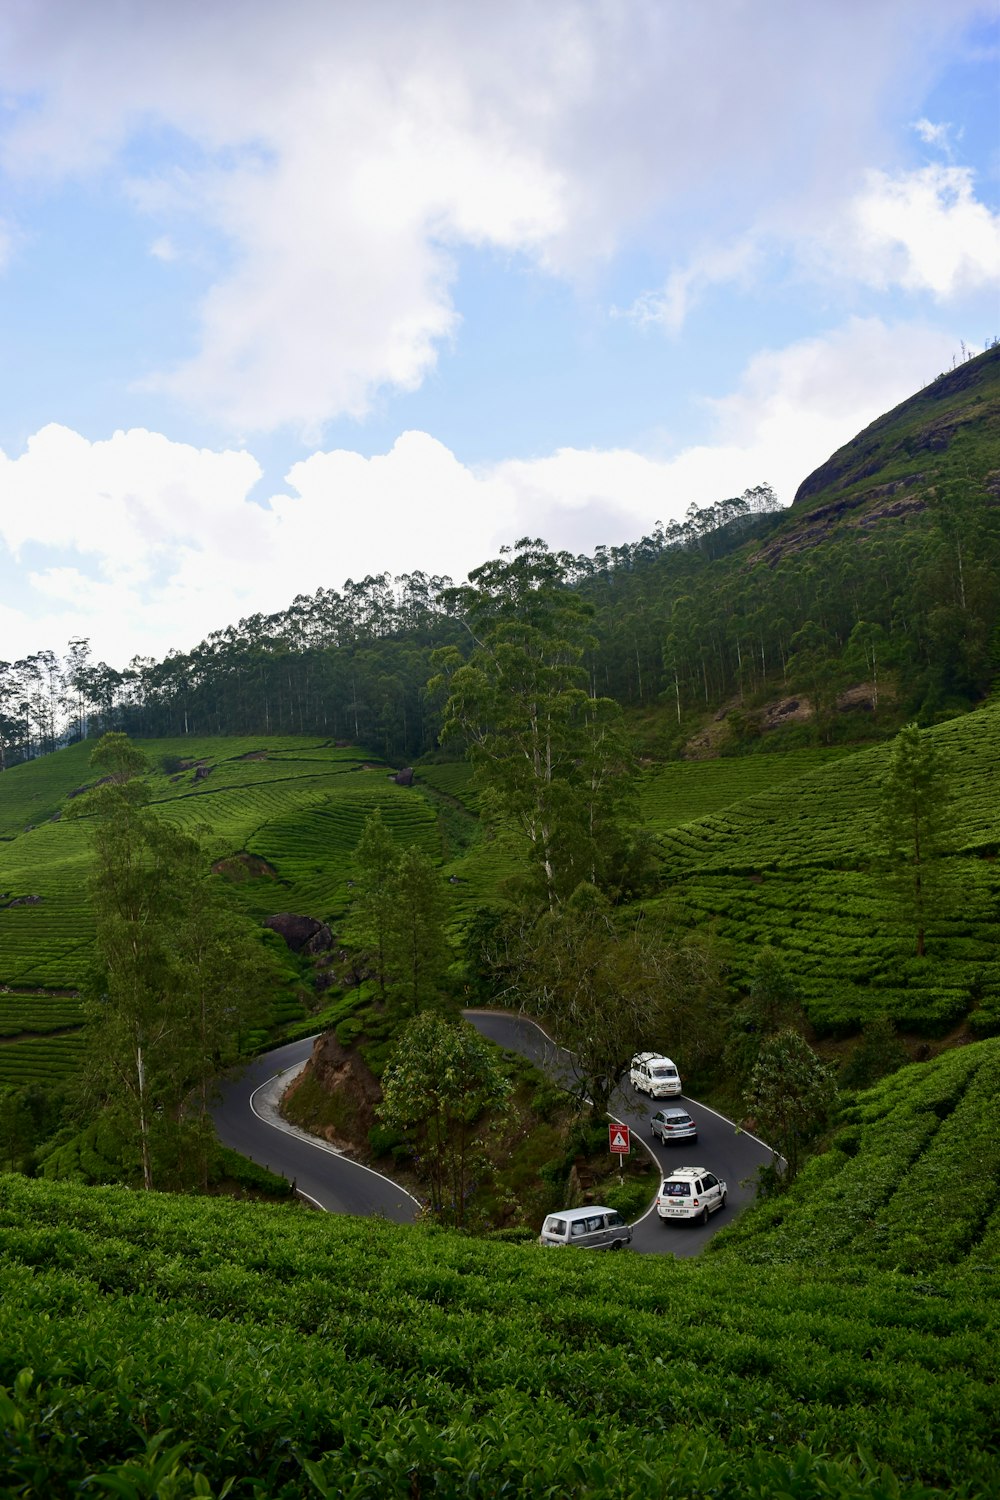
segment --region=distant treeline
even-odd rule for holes
[[[866,529],[839,525],[827,540],[796,548],[791,514],[781,511],[766,484],[707,508],[690,507],[685,518],[625,546],[597,548],[592,556],[557,555],[564,586],[579,591],[593,610],[588,666],[593,690],[636,710],[660,709],[665,735],[680,738],[705,712],[732,705],[733,747],[755,735],[754,706],[766,692],[806,694],[816,710],[811,733],[830,737],[838,692],[854,683],[870,684],[874,708],[890,683],[905,713],[930,719],[958,710],[984,693],[997,663],[1000,628],[1000,511],[982,487],[969,481],[929,490],[924,507]],[[393,761],[411,760],[435,745],[441,708],[425,694],[435,648],[473,644],[462,616],[462,592],[450,579],[417,572],[394,578],[387,572],[297,598],[282,613],[252,616],[211,635],[190,652],[173,651],[161,661],[136,656],[123,671],[92,659],[88,640],[73,640],[64,659],[47,650],[0,667],[0,765],[8,766],[75,738],[119,728],[137,737],[216,733],[317,733],[369,745]],[[786,539],[778,562],[765,561],[761,544],[778,532]]]

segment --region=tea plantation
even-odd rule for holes
[[[731,1251],[700,1260],[574,1255],[282,1208],[87,1189],[7,1177],[0,1179],[0,1466],[7,1494],[223,1495],[281,1496],[554,1496],[875,1497],[982,1497],[1000,1491],[995,1395],[1000,1359],[995,1279],[969,1259],[911,1274],[873,1264],[773,1266]]]
[[[989,1284],[1000,1267],[1000,1038],[947,1051],[929,1062],[904,1068],[845,1106],[828,1152],[812,1159],[790,1191],[754,1210],[719,1240],[756,1262],[834,1264],[841,1260],[914,1274],[933,1273],[943,1266],[963,1264]]]
[[[763,943],[781,949],[802,990],[809,1019],[823,1032],[851,1032],[876,1015],[890,1016],[902,1029],[939,1034],[965,1017],[983,1035],[1000,1029],[1000,712],[994,704],[930,730],[947,769],[950,792],[947,840],[942,860],[947,889],[939,914],[929,927],[926,959],[914,958],[913,934],[887,900],[884,887],[872,868],[874,822],[887,747],[880,746],[837,757],[776,780],[747,796],[738,790],[757,769],[753,762],[781,757],[756,757],[706,766],[668,765],[649,778],[643,793],[663,852],[664,903],[682,923],[711,927],[727,945],[737,979],[745,978]],[[695,815],[684,821],[678,815],[689,795]],[[707,794],[717,797],[716,808],[701,815]],[[738,794],[724,803],[727,786]]]
[[[288,909],[336,922],[348,906],[353,851],[367,816],[376,806],[400,843],[414,843],[440,859],[441,843],[434,809],[418,794],[393,784],[390,769],[366,758],[363,752],[308,738],[195,738],[142,742],[152,769],[148,779],[153,805],[176,825],[203,838],[208,854],[237,876],[239,898],[255,918]],[[83,983],[92,961],[93,931],[87,888],[90,854],[85,820],[67,819],[62,811],[95,778],[88,764],[93,744],[78,744],[6,772],[0,779],[0,986],[15,993],[0,993],[0,1082],[56,1082],[75,1067],[81,1044],[79,1006],[72,993]]]
[[[936,1036],[966,1019],[976,1035],[1000,1031],[1000,772],[1000,703],[929,730],[942,752],[951,787],[945,869],[948,897],[928,930],[927,957],[916,959],[911,936],[872,868],[872,832],[887,748],[811,750],[700,762],[673,762],[645,770],[640,781],[640,810],[658,840],[662,862],[660,892],[647,902],[650,916],[712,930],[722,940],[736,984],[745,982],[762,944],[781,949],[804,996],[808,1017],[821,1032],[849,1035],[874,1016],[889,1016],[902,1029]],[[304,912],[338,926],[349,909],[353,851],[367,815],[377,806],[400,843],[414,842],[440,863],[448,885],[455,935],[480,903],[493,901],[517,865],[517,850],[503,835],[484,837],[477,819],[478,795],[466,765],[428,761],[411,789],[395,785],[389,769],[357,749],[310,737],[193,738],[145,742],[153,801],[164,816],[204,838],[209,855],[238,880],[238,896],[255,919],[283,909]],[[93,930],[87,900],[88,845],[85,823],[61,816],[61,808],[92,780],[89,744],[77,744],[0,776],[0,985],[18,991],[20,1009],[0,1018],[0,1081],[44,1080],[72,1069],[78,1044],[66,998],[59,1027],[45,1021],[47,1003],[78,989],[90,963]]]

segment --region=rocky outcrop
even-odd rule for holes
[[[334,937],[328,925],[309,916],[289,913],[278,913],[264,919],[263,925],[281,936],[292,951],[305,953],[311,956],[326,952],[334,946]]]
[[[378,1081],[358,1054],[343,1047],[331,1031],[316,1039],[309,1062],[287,1090],[282,1101],[282,1112],[291,1122],[320,1136],[347,1154],[366,1156],[368,1132],[377,1121],[375,1110],[381,1098],[381,1089]]]

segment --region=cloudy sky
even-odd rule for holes
[[[576,552],[632,540],[685,511],[769,481],[787,503],[806,474],[861,427],[1000,332],[1000,15],[992,0],[363,0],[2,0],[0,33],[0,659],[86,637],[111,665],[194,645],[213,629],[367,573],[425,571],[457,578],[526,532]]]

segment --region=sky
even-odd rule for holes
[[[356,0],[4,0],[0,8],[0,660],[84,639],[111,666],[192,648],[214,630],[370,574],[423,572],[456,580],[524,535],[579,553],[630,542],[686,512],[769,482],[786,505],[814,467],[875,418],[1000,334],[1000,13],[990,0]]]

